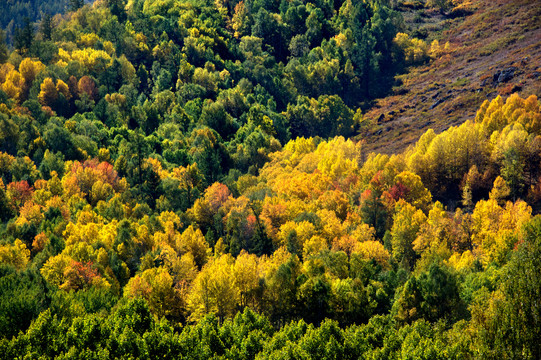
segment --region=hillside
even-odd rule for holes
[[[541,103],[538,98],[539,12],[535,3],[455,2],[455,8],[446,0],[411,1],[363,0],[100,0],[84,5],[79,1],[76,11],[57,16],[35,32],[28,20],[11,48],[0,42],[0,358],[117,359],[435,359],[541,359],[541,307],[541,260]]]
[[[442,55],[425,66],[411,67],[408,73],[397,77],[403,85],[393,88],[395,94],[376,101],[365,117],[377,125],[362,134],[359,138],[365,139],[367,148],[378,152],[395,153],[414,143],[427,129],[432,128],[438,133],[450,127],[474,118],[477,110],[484,100],[490,100],[499,95],[508,96],[515,91],[526,97],[533,94],[541,96],[541,8],[536,0],[507,1],[503,0],[480,0],[470,2],[462,6],[466,15],[451,19],[443,16],[435,10],[414,10],[402,8],[407,23],[414,31],[419,28],[428,30],[428,41],[438,39],[441,46],[449,41],[449,49],[444,51]],[[417,23],[411,19],[420,13],[424,16],[417,16]]]

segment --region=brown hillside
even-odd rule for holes
[[[537,0],[475,0],[465,5],[471,14],[459,18],[448,19],[434,10],[419,10],[413,10],[404,13],[405,23],[425,28],[436,35],[426,40],[438,39],[441,46],[449,41],[449,48],[427,65],[411,68],[407,74],[397,76],[402,85],[393,89],[393,95],[376,101],[373,107],[366,112],[365,118],[371,120],[374,126],[360,134],[369,150],[385,153],[399,152],[412,144],[429,128],[439,132],[473,118],[478,108],[485,99],[491,99],[499,95],[506,96],[515,91],[524,97],[534,94],[541,98],[541,2]],[[410,20],[415,14],[415,21]]]

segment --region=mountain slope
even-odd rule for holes
[[[524,97],[532,94],[541,95],[541,8],[536,0],[507,1],[503,0],[478,0],[463,6],[471,13],[464,18],[446,19],[434,11],[423,11],[422,17],[416,16],[417,20],[422,19],[421,29],[439,30],[438,38],[441,47],[449,41],[448,49],[444,50],[442,55],[427,65],[413,68],[406,74],[399,76],[402,85],[394,89],[394,94],[375,102],[374,106],[365,114],[365,118],[373,122],[372,126],[358,137],[366,140],[366,147],[371,151],[390,153],[398,152],[412,144],[429,128],[439,132],[475,117],[476,110],[484,100],[493,98],[499,95],[506,96],[515,91]],[[407,11],[404,16],[408,20]]]

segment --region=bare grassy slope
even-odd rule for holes
[[[394,89],[394,94],[378,101],[364,116],[376,124],[358,137],[366,139],[366,147],[372,151],[391,153],[400,151],[412,144],[430,127],[439,132],[473,118],[477,109],[485,99],[491,99],[499,95],[505,96],[517,91],[522,97],[534,94],[541,98],[541,0],[474,0],[466,6],[473,12],[466,17],[446,19],[436,12],[424,11],[423,17],[416,15],[415,21],[431,31],[428,40],[436,37],[441,45],[449,41],[449,49],[427,65],[413,68],[406,74],[399,76],[402,85]],[[406,22],[410,21],[407,13],[405,13]]]

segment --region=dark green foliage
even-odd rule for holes
[[[301,306],[301,316],[309,322],[318,324],[325,318],[328,316],[329,311],[330,285],[326,279],[322,277],[311,277],[300,286],[298,295]]]
[[[4,30],[0,28],[0,64],[5,62],[7,60],[8,56],[8,49],[7,47],[5,34]]]
[[[264,44],[268,46],[271,52],[277,59],[279,61],[284,61],[287,53],[286,42],[286,34],[283,25],[279,24],[276,19],[266,9],[262,8],[254,15],[254,24],[252,27],[252,35],[262,38],[264,40]]]
[[[205,179],[205,183],[209,185],[218,180],[221,175],[225,172],[225,169],[228,164],[228,155],[222,141],[221,137],[216,131],[209,128],[205,128],[201,129],[197,129],[193,131],[190,140],[192,149],[190,154],[194,162],[197,163],[199,168]]]
[[[64,317],[77,316],[82,314],[72,312],[74,308],[78,311],[84,310],[83,314],[96,314],[102,312],[110,312],[119,299],[111,290],[94,288],[81,290],[68,292],[61,291],[57,291],[52,294],[51,297],[50,307],[54,314]]]
[[[13,43],[14,30],[24,24],[24,18],[28,18],[32,23],[37,22],[49,15],[53,15],[63,13],[67,10],[70,10],[68,5],[70,1],[75,1],[80,3],[80,7],[84,4],[84,0],[15,0],[17,1],[7,1],[2,3],[2,11],[0,14],[0,29],[6,29],[10,44]]]
[[[11,206],[7,197],[5,189],[2,187],[0,187],[0,220],[4,222],[10,219],[14,214],[14,212]]]
[[[516,199],[522,195],[523,195],[524,183],[524,162],[520,160],[520,155],[517,149],[512,147],[503,154],[503,158],[504,156],[501,172],[502,176],[506,181],[510,188],[512,198]]]
[[[383,238],[387,229],[386,226],[387,212],[382,202],[381,195],[378,190],[374,189],[363,192],[364,198],[361,205],[361,211],[363,215],[363,221],[373,227],[376,231],[376,236],[379,238]]]
[[[34,26],[32,23],[30,18],[26,17],[23,19],[22,26],[16,28],[14,34],[14,47],[22,53],[24,54],[28,53],[28,52],[31,47],[34,40],[35,33]]]
[[[354,127],[354,112],[347,106],[344,103],[340,97],[336,95],[323,95],[319,97],[315,106],[308,97],[299,97],[295,106],[289,104],[286,115],[288,119],[291,131],[293,136],[319,136],[323,137],[328,136],[348,136],[353,133]]]
[[[394,305],[396,314],[398,320],[406,322],[410,322],[419,319],[424,319],[428,321],[436,321],[443,318],[451,322],[459,320],[465,313],[465,309],[459,294],[459,286],[456,275],[453,274],[450,269],[443,265],[434,262],[427,271],[416,277],[414,276],[407,281]]]
[[[47,13],[43,15],[40,26],[40,30],[42,34],[42,39],[46,41],[47,40],[51,40],[52,33],[53,29],[53,22],[51,14]]]
[[[82,7],[84,4],[84,0],[68,0],[69,8],[70,11],[75,11]]]
[[[64,155],[66,159],[77,159],[77,150],[75,146],[72,141],[72,138],[70,134],[59,122],[55,121],[49,121],[43,135],[43,138],[47,145],[48,149],[55,153],[59,152]]]
[[[237,131],[238,127],[231,115],[226,112],[222,104],[215,102],[203,107],[202,113],[200,118],[200,122],[204,125],[215,130],[224,139],[228,139]]]
[[[38,271],[32,270],[18,271],[6,265],[0,266],[0,333],[2,337],[9,339],[13,336],[17,335],[20,331],[26,331],[32,320],[36,319],[41,312],[48,307],[48,296],[45,283]]]
[[[108,0],[108,5],[112,15],[117,16],[118,20],[122,23],[126,20],[127,16],[125,9],[126,3],[125,5],[125,0]]]
[[[539,306],[539,299],[541,295],[541,282],[538,275],[541,270],[541,218],[537,217],[524,226],[524,238],[513,253],[512,257],[504,271],[503,282],[500,289],[502,298],[494,301],[495,311],[488,316],[480,326],[481,343],[484,345],[482,351],[484,357],[491,358],[496,358],[505,356],[512,359],[538,359],[541,355],[541,349],[537,340],[541,334],[541,310]]]
[[[41,124],[45,123],[47,119],[45,114],[42,109],[42,105],[36,100],[26,100],[22,105],[26,107],[31,113],[34,119]]]
[[[19,127],[15,121],[6,114],[0,113],[0,151],[2,151],[14,155],[17,153],[17,146],[19,134]]]
[[[104,71],[99,74],[99,81],[101,85],[107,87],[108,92],[112,93],[117,91],[121,87],[123,82],[120,62],[118,60],[114,60],[113,64]]]

